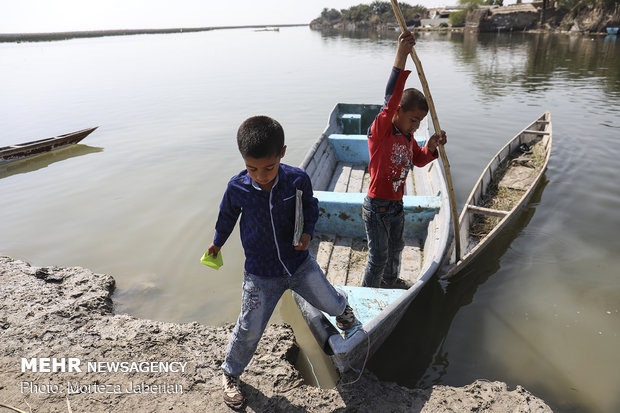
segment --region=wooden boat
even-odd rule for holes
[[[380,110],[380,105],[341,104],[336,105],[329,118],[327,127],[308,153],[301,165],[307,172],[312,180],[315,196],[319,201],[320,216],[316,226],[314,238],[310,245],[310,250],[332,284],[348,293],[349,303],[362,325],[346,334],[338,329],[334,318],[318,310],[296,294],[294,296],[303,316],[321,347],[329,354],[340,372],[362,368],[369,357],[391,333],[416,295],[438,269],[450,245],[451,219],[445,176],[441,164],[436,160],[421,168],[415,168],[409,175],[404,196],[405,222],[405,244],[399,277],[410,281],[413,285],[408,290],[361,287],[368,257],[367,242],[361,210],[370,180],[367,170],[369,157],[366,131]],[[429,137],[427,122],[420,126],[423,135],[414,137],[422,144]]]
[[[539,117],[516,135],[497,153],[486,167],[470,193],[459,217],[460,243],[463,252],[460,260],[456,264],[453,253],[438,274],[443,279],[451,278],[475,259],[483,250],[518,214],[521,209],[526,206],[547,167],[552,147],[552,125],[550,112],[546,111]]]
[[[0,148],[0,164],[8,162],[22,159],[68,146],[77,143],[94,131],[97,127],[86,129],[49,138]]]

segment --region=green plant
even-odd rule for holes
[[[461,27],[465,25],[466,18],[468,10],[462,10],[460,11],[451,13],[449,17],[449,21],[452,26],[455,27]]]
[[[374,14],[381,15],[392,11],[392,7],[390,2],[384,1],[374,1],[370,6]]]
[[[320,16],[316,20],[320,22],[333,24],[340,21],[357,23],[362,22],[368,22],[374,25],[379,24],[394,23],[395,19],[391,3],[392,2],[375,0],[370,5],[366,4],[361,4],[345,9],[339,11],[335,9],[324,8]],[[413,22],[427,15],[427,9],[421,5],[417,5],[413,6],[406,3],[398,2],[404,17],[407,22]]]

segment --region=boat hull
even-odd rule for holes
[[[403,200],[405,213],[405,248],[399,277],[407,279],[413,284],[408,290],[384,289],[360,287],[367,259],[367,252],[364,226],[361,215],[361,208],[368,184],[367,166],[368,154],[366,131],[381,109],[380,105],[337,104],[329,117],[327,126],[310,150],[300,166],[306,170],[312,181],[315,195],[319,200],[320,215],[311,251],[331,283],[345,292],[361,326],[352,332],[342,332],[336,327],[334,318],[316,309],[297,294],[293,294],[303,316],[320,346],[329,354],[340,372],[360,369],[394,329],[417,294],[438,269],[450,245],[451,227],[450,210],[445,176],[441,164],[436,160],[421,168],[414,168],[406,188]],[[425,121],[420,130],[424,132],[416,138],[422,146],[429,135],[428,126]]]
[[[63,148],[67,146],[75,144],[79,142],[95,130],[98,127],[95,127],[53,137],[0,148],[0,164],[27,158],[43,153]]]
[[[440,279],[450,279],[462,271],[479,256],[498,234],[518,216],[520,211],[527,205],[546,170],[550,158],[552,145],[552,125],[550,112],[546,111],[512,138],[500,149],[485,168],[468,197],[459,218],[459,226],[461,247],[465,254],[456,262],[453,249],[450,258],[440,269]],[[489,203],[491,191],[496,187],[502,185],[503,180],[498,180],[501,175],[505,177],[510,174],[514,177],[513,182],[504,184],[518,195],[510,204],[510,210],[486,208],[484,203]],[[475,234],[476,215],[493,216],[497,218],[491,230],[485,229],[486,234],[482,236]],[[539,143],[536,166],[514,166],[524,162],[530,162],[528,156],[523,157],[522,144],[529,148]],[[525,174],[519,175],[519,170],[510,168],[525,168]],[[528,173],[527,168],[534,169]]]

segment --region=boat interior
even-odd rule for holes
[[[363,201],[369,186],[370,178],[368,171],[369,157],[366,132],[381,109],[380,105],[338,104],[332,113],[326,130],[302,165],[312,180],[315,196],[319,201],[320,216],[310,250],[331,283],[340,286],[361,286],[368,256],[367,240],[361,213]],[[423,168],[414,168],[414,174],[410,173],[407,179],[404,201],[405,217],[405,248],[401,257],[400,277],[414,283],[421,272],[423,253],[423,244],[430,221],[434,219],[440,207],[440,197],[429,182],[430,170],[436,165],[436,161]],[[424,123],[419,130],[420,134],[414,137],[421,146],[425,145],[427,127]]]

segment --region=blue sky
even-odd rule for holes
[[[347,8],[361,3],[370,4],[373,0],[247,0],[225,1],[201,0],[3,0],[0,4],[0,33],[106,29],[146,28],[191,27],[240,25],[255,24],[275,24],[308,23],[326,7],[340,9]],[[429,8],[455,4],[456,0],[452,2],[444,0],[410,0],[409,5],[421,4]]]

